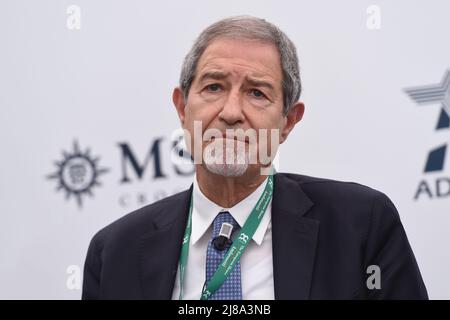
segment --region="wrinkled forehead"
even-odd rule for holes
[[[201,77],[205,72],[218,71],[225,73],[241,73],[240,76],[254,76],[255,78],[268,77],[281,84],[282,76],[282,71],[280,57],[278,49],[274,44],[266,41],[246,39],[226,38],[219,38],[211,41],[201,56],[197,65],[195,79]]]

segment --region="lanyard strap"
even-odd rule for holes
[[[204,285],[200,299],[205,301],[220,288],[245,250],[250,240],[253,236],[261,221],[272,197],[273,191],[273,175],[275,171],[273,167],[272,172],[269,176],[264,190],[241,230],[235,238],[231,247],[223,259],[218,268],[208,283]],[[192,230],[192,220],[193,198],[191,195],[187,225],[183,239],[180,261],[180,292],[179,299],[182,300],[183,296],[183,287],[189,249],[190,238]]]

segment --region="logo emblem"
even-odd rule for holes
[[[46,179],[57,180],[58,184],[56,190],[58,191],[63,190],[66,194],[66,199],[74,197],[79,207],[82,208],[83,196],[93,196],[92,190],[95,186],[99,186],[102,184],[98,181],[99,176],[109,171],[107,168],[100,168],[98,163],[101,158],[91,156],[89,149],[82,153],[76,140],[73,144],[73,151],[70,153],[63,151],[63,160],[54,162],[57,168],[56,172],[48,175]]]
[[[244,233],[243,233],[239,236],[239,240],[243,242],[243,243],[247,243],[248,239],[249,239],[248,235],[247,235]]]
[[[434,104],[439,103],[441,104],[441,109],[436,128],[438,130],[450,128],[450,70],[447,70],[442,79],[440,84],[430,85],[410,88],[403,90],[408,94],[410,98],[420,105]],[[430,151],[429,151],[424,171],[426,173],[438,171],[442,171],[444,168],[445,156],[447,148],[447,143],[442,145]]]

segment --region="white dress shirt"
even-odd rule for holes
[[[185,272],[184,295],[182,299],[199,300],[205,280],[206,268],[206,253],[208,243],[212,236],[212,224],[219,211],[229,211],[238,224],[242,227],[265,188],[267,177],[255,191],[231,208],[223,208],[210,200],[201,192],[195,175],[193,187],[192,231],[190,241],[188,260]],[[274,299],[273,265],[272,251],[271,215],[272,199],[251,241],[240,259],[241,267],[241,276],[242,296],[243,300]],[[172,299],[179,300],[180,285],[179,272],[178,268]]]

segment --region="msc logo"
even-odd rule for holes
[[[79,207],[82,208],[82,197],[87,195],[92,196],[92,188],[100,185],[99,176],[109,171],[107,168],[100,168],[98,164],[99,158],[90,155],[90,151],[88,148],[85,152],[81,152],[77,141],[74,141],[72,153],[63,152],[63,160],[55,162],[57,168],[56,172],[47,176],[48,179],[56,179],[58,184],[57,191],[62,190],[66,191],[66,199],[68,199],[72,196],[74,196]]]
[[[57,169],[54,173],[47,175],[46,179],[57,180],[57,191],[62,190],[66,192],[66,200],[74,196],[80,209],[84,203],[83,196],[87,195],[92,196],[92,189],[100,184],[99,177],[107,172],[119,174],[116,181],[119,186],[127,186],[147,180],[151,181],[166,180],[172,176],[179,177],[191,177],[195,171],[191,156],[185,149],[184,140],[184,132],[180,130],[175,130],[172,135],[167,150],[162,148],[165,137],[156,137],[151,140],[148,148],[135,150],[130,143],[126,142],[117,143],[117,153],[119,168],[106,169],[99,166],[100,157],[91,155],[89,150],[82,152],[77,142],[73,142],[73,151],[69,152],[63,151],[63,156],[61,160],[55,162]],[[129,190],[119,195],[118,202],[121,207],[127,208],[131,206],[142,206],[158,200],[171,194],[184,190],[183,186],[177,185],[172,190],[156,189],[153,196],[145,191],[139,191]]]
[[[435,130],[440,131],[450,128],[450,70],[447,70],[439,84],[422,86],[405,89],[406,94],[419,105],[440,104],[440,113]],[[417,200],[421,195],[431,198],[435,197],[440,198],[450,196],[450,178],[443,177],[435,179],[434,183],[430,183],[425,180],[420,181],[419,185],[413,199]],[[447,142],[429,151],[427,157],[424,170],[425,175],[432,172],[440,172],[444,170],[446,154],[448,147]]]

